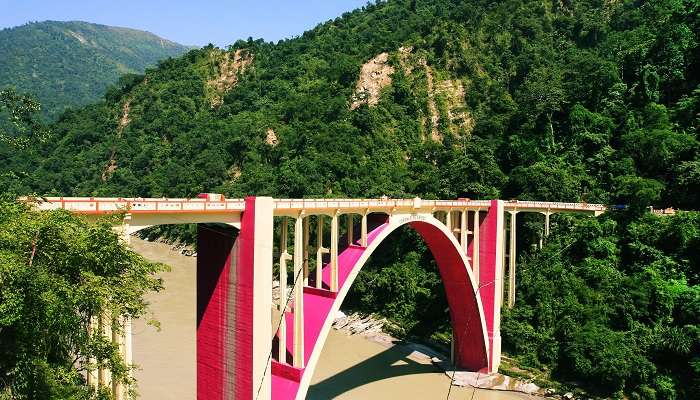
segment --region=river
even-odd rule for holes
[[[151,316],[159,321],[161,330],[147,324],[145,318],[133,322],[133,360],[141,368],[133,374],[138,382],[138,392],[144,400],[192,400],[196,399],[195,293],[196,271],[196,258],[183,256],[166,244],[149,242],[132,237],[131,247],[145,258],[170,265],[171,271],[163,273],[165,291],[147,296],[151,306]],[[365,400],[404,399],[446,399],[449,391],[449,399],[498,400],[516,400],[534,398],[523,394],[472,389],[453,386],[450,390],[450,379],[444,373],[428,362],[424,362],[409,356],[410,350],[400,345],[387,347],[358,336],[351,336],[335,330],[331,330],[314,375],[307,399],[361,399]]]

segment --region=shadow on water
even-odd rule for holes
[[[413,360],[408,357],[413,351],[410,347],[405,345],[400,341],[395,341],[393,346],[328,378],[310,386],[307,399],[312,400],[331,399],[364,385],[377,381],[408,375],[441,372],[438,368],[431,364],[424,364]]]

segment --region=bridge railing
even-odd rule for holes
[[[195,213],[240,212],[245,209],[244,199],[221,199],[214,200],[206,198],[117,198],[91,197],[53,197],[37,198],[23,197],[22,201],[35,202],[37,209],[42,210],[64,209],[79,213],[100,214],[127,211],[133,213]],[[336,209],[342,211],[359,210],[388,212],[394,209],[427,209],[444,211],[451,209],[468,208],[472,209],[476,208],[489,209],[491,200],[458,199],[454,200],[426,200],[418,198],[406,199],[381,198],[377,199],[344,199],[310,198],[308,199],[274,199],[274,209],[283,212],[288,211]],[[511,200],[504,203],[505,209],[525,211],[571,211],[603,213],[606,209],[605,205],[584,203],[529,201]]]
[[[133,213],[175,213],[182,212],[186,213],[199,212],[220,212],[235,211],[240,212],[244,210],[244,201],[240,199],[235,199],[220,201],[212,201],[196,198],[192,199],[148,198],[120,198],[80,197],[50,197],[38,198],[22,197],[19,201],[33,202],[38,210],[46,210],[65,209],[73,212],[89,214],[102,214],[126,211]]]
[[[554,202],[532,201],[524,201],[516,200],[514,201],[506,201],[504,205],[506,209],[535,210],[567,211],[603,212],[608,208],[602,204],[576,203],[570,202]]]
[[[472,200],[468,199],[448,200],[426,200],[418,198],[398,199],[387,198],[363,199],[334,199],[330,198],[311,199],[275,199],[275,209],[280,211],[287,210],[302,210],[307,209],[314,210],[331,209],[346,210],[363,209],[371,211],[389,211],[393,209],[426,209],[472,208],[476,207],[483,208],[488,208],[490,205],[490,200]]]

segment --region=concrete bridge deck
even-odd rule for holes
[[[34,199],[38,201],[37,206],[41,210],[64,209],[83,214],[104,214],[125,211],[135,214],[144,214],[197,213],[210,214],[233,212],[242,212],[246,209],[244,199],[188,198],[123,198],[87,197],[39,197],[35,198],[23,197],[22,200],[27,201]],[[273,203],[276,215],[305,211],[311,213],[332,210],[339,210],[341,214],[353,212],[360,213],[367,212],[389,212],[406,209],[430,211],[471,210],[479,209],[486,210],[491,206],[491,200],[480,200],[464,199],[452,200],[398,199],[383,198],[379,199],[274,199]],[[600,214],[606,211],[606,206],[601,204],[510,200],[503,203],[506,211],[541,212],[574,212]]]

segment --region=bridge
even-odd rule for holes
[[[304,399],[334,318],[359,271],[379,245],[397,228],[408,226],[418,232],[434,255],[444,284],[453,330],[451,358],[456,367],[472,371],[496,372],[500,363],[500,312],[507,286],[507,306],[515,303],[516,217],[517,213],[539,213],[544,215],[544,233],[549,235],[549,215],[562,212],[599,215],[607,209],[599,204],[488,200],[360,199],[275,199],[268,197],[248,197],[244,199],[224,199],[221,195],[207,194],[194,199],[48,197],[37,201],[25,198],[40,210],[63,209],[86,215],[123,213],[123,223],[116,228],[127,243],[131,234],[148,227],[169,224],[197,224],[197,399]],[[125,321],[122,337],[114,337],[127,363],[131,362],[130,321]],[[108,371],[99,370],[88,374],[88,381],[96,385],[110,385]],[[117,398],[125,398],[125,388],[113,384],[113,392]]]

